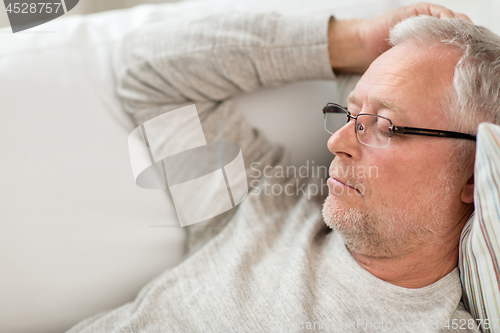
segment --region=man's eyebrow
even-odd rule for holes
[[[346,100],[347,104],[353,104],[358,105],[357,100],[354,96],[354,93],[352,92],[350,92],[348,96],[347,95]]]
[[[385,108],[393,111],[399,113],[404,113],[404,109],[398,105],[392,102],[384,100],[376,100],[375,103],[375,105],[379,105]]]
[[[404,109],[395,103],[385,100],[375,99],[371,101],[371,103],[374,107],[382,107],[393,111],[399,113],[403,113]],[[360,105],[357,98],[354,95],[352,91],[347,97],[345,101],[349,104]]]

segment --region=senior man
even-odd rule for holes
[[[235,94],[303,79],[334,79],[334,72],[363,72],[370,66],[349,98],[347,109],[330,103],[324,108],[327,129],[333,133],[327,146],[335,156],[330,168],[329,195],[321,209],[324,198],[318,195],[251,195],[231,211],[188,228],[188,257],[144,287],[134,302],[91,318],[72,328],[71,332],[286,332],[310,330],[373,332],[379,330],[398,332],[477,331],[474,321],[462,305],[457,260],[460,232],[473,210],[474,133],[480,121],[498,122],[499,71],[496,59],[500,58],[500,40],[496,35],[466,22],[467,18],[439,6],[418,3],[366,21],[336,21],[328,15],[286,16],[270,13],[228,13],[190,21],[170,20],[148,26],[127,36],[117,51],[115,60],[118,89],[125,111],[131,114],[138,124],[187,104],[195,103],[208,141],[229,141],[240,145],[249,176],[269,166],[287,166],[287,156],[283,149],[268,142],[259,132],[247,125],[230,100]],[[297,186],[314,180],[267,176],[273,184]],[[377,177],[361,177],[341,170],[377,166]],[[433,16],[407,20],[394,28],[388,45],[389,28],[406,17],[421,14]],[[337,130],[331,117],[342,117],[344,126]],[[454,330],[454,322],[467,323]]]

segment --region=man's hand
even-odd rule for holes
[[[328,31],[329,45],[329,51],[331,66],[336,73],[363,73],[378,56],[390,48],[387,41],[390,29],[395,25],[406,18],[413,16],[424,15],[428,15],[440,18],[459,18],[471,23],[470,19],[464,14],[456,13],[442,6],[423,3],[419,3],[410,6],[394,9],[375,18],[367,20],[355,20],[337,21],[333,19],[330,22]]]

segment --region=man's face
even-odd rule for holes
[[[458,175],[450,165],[453,153],[452,139],[411,135],[394,134],[387,148],[374,148],[362,144],[356,139],[353,120],[329,138],[328,149],[336,155],[330,166],[329,195],[323,207],[323,214],[326,224],[339,231],[350,249],[364,254],[376,256],[395,256],[404,254],[453,228],[461,207]],[[446,93],[452,82],[454,68],[458,60],[457,54],[442,47],[424,48],[403,44],[393,48],[376,59],[358,83],[348,104],[348,108],[354,116],[361,112],[381,115],[392,120],[393,125],[447,130],[451,130],[443,110]]]

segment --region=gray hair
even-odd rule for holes
[[[461,56],[454,70],[453,85],[450,89],[447,101],[451,123],[455,130],[476,133],[479,122],[488,122],[500,124],[500,37],[484,27],[476,26],[459,19],[440,19],[428,16],[419,16],[406,19],[393,27],[390,33],[390,44],[394,46],[407,42],[420,47],[431,47],[435,45],[443,45],[456,49]]]

